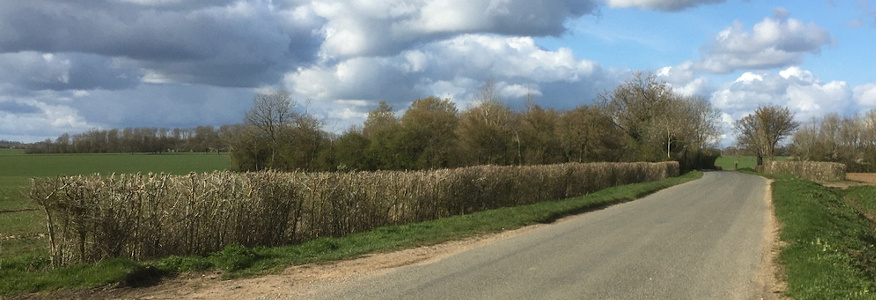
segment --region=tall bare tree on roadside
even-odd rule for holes
[[[780,141],[789,136],[799,127],[799,123],[794,120],[794,116],[787,107],[772,105],[758,107],[755,112],[744,117],[735,124],[737,131],[737,142],[741,147],[756,155],[758,166],[762,165],[764,157],[774,160],[776,146]]]
[[[286,168],[280,155],[281,145],[286,137],[284,136],[286,129],[290,127],[298,116],[294,109],[297,104],[288,92],[284,91],[273,91],[275,92],[258,93],[253,100],[253,107],[245,114],[245,124],[254,127],[254,133],[265,139],[268,145],[270,153],[266,167],[271,168]]]

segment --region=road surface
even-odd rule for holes
[[[313,287],[305,298],[311,299],[759,299],[763,292],[762,269],[764,253],[768,210],[765,198],[766,180],[760,177],[731,172],[706,172],[702,179],[664,190],[642,199],[592,212],[460,253],[425,265],[411,265],[375,275],[353,277]]]

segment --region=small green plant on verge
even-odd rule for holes
[[[222,250],[214,253],[210,255],[209,260],[216,267],[227,272],[232,272],[248,268],[259,259],[259,255],[251,249],[237,243],[228,245]]]
[[[777,177],[773,185],[773,199],[776,217],[781,225],[780,239],[788,245],[782,249],[778,258],[780,263],[784,265],[786,278],[788,284],[786,295],[795,299],[876,299],[876,285],[873,280],[876,276],[876,234],[873,223],[864,217],[862,213],[843,199],[845,192],[830,189],[809,181],[784,176]]]

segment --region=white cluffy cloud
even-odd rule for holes
[[[777,18],[766,18],[762,21],[754,25],[751,31],[747,30],[741,22],[734,22],[733,25],[721,31],[716,37],[713,42],[703,48],[703,57],[694,65],[698,70],[716,73],[729,73],[737,70],[754,69],[765,69],[795,65],[800,63],[807,54],[818,54],[823,46],[831,44],[833,41],[828,31],[813,23],[808,23],[792,18],[787,18],[787,12],[782,9],[777,9]]]
[[[865,108],[876,109],[876,83],[869,83],[854,87],[853,91],[854,101],[859,105]]]
[[[798,120],[803,121],[829,113],[837,113],[844,115],[856,112],[853,104],[851,89],[845,81],[837,81],[823,82],[809,71],[796,67],[790,67],[775,73],[762,73],[746,72],[739,76],[737,80],[724,86],[712,94],[711,101],[716,107],[729,114],[736,120],[754,111],[758,106],[767,105],[778,105],[787,106],[796,116]]]
[[[527,94],[544,97],[545,101],[556,101],[552,103],[540,103],[546,106],[573,106],[591,100],[580,95],[594,95],[602,90],[594,84],[600,82],[616,82],[616,77],[594,62],[576,58],[568,48],[561,48],[555,51],[546,50],[538,46],[531,37],[504,37],[500,36],[467,34],[427,44],[417,49],[406,50],[397,55],[384,57],[360,57],[344,60],[334,64],[318,65],[288,73],[285,78],[286,87],[301,98],[326,100],[314,103],[330,115],[356,117],[364,116],[364,112],[373,108],[377,100],[385,100],[398,109],[404,109],[413,100],[428,96],[452,98],[462,109],[475,100],[476,94],[487,78],[493,78],[496,82],[500,97],[509,101],[518,101]],[[359,113],[339,113],[344,109],[351,109],[350,105],[341,107],[338,101],[365,100],[353,108]]]

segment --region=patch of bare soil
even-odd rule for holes
[[[876,186],[876,173],[846,173],[846,181],[825,183],[822,185],[829,187],[847,188],[851,186],[868,185]]]
[[[784,271],[781,265],[778,264],[777,260],[780,249],[786,245],[779,239],[780,226],[775,217],[771,188],[772,180],[767,182],[764,200],[767,206],[766,223],[767,225],[764,231],[764,248],[763,259],[760,272],[757,279],[762,286],[760,295],[760,299],[773,300],[780,300],[789,299],[783,294],[786,289],[787,284],[784,280]]]
[[[312,264],[290,267],[279,273],[253,278],[222,280],[221,273],[199,274],[186,274],[163,282],[155,286],[142,288],[127,288],[91,291],[73,295],[51,295],[52,299],[62,298],[75,299],[260,299],[293,299],[308,295],[317,286],[361,276],[379,275],[401,266],[430,263],[460,252],[524,233],[542,225],[534,225],[519,229],[435,245],[384,253],[373,254],[350,260],[320,264]]]

